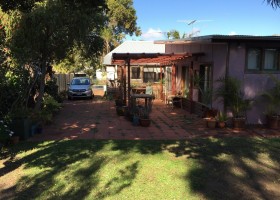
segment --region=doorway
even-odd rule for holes
[[[208,64],[207,65],[203,64],[204,65],[200,65],[199,70],[199,102],[203,103],[207,105],[211,104],[212,102],[212,65]]]

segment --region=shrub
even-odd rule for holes
[[[49,95],[45,95],[44,98],[43,103],[43,107],[42,111],[45,111],[49,113],[57,113],[61,108],[61,104],[57,102],[54,98],[55,97],[53,97]]]

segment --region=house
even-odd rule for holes
[[[105,56],[104,59],[103,64],[106,65],[107,75],[107,77],[111,80],[117,79],[117,69],[116,64],[112,63],[112,54],[117,53],[140,53],[138,54],[147,53],[165,53],[165,44],[156,44],[152,41],[126,41]],[[155,82],[158,80],[159,74],[158,76],[159,71],[158,68],[157,63],[152,63],[148,62],[150,63],[132,63],[131,73],[131,77],[132,81],[137,82],[146,82],[150,81]],[[155,72],[155,77],[154,75]]]
[[[262,93],[273,86],[273,83],[270,76],[272,74],[280,80],[280,36],[255,36],[235,35],[231,36],[225,35],[210,35],[177,40],[171,40],[155,41],[154,45],[164,45],[164,52],[156,55],[146,49],[144,54],[140,50],[137,52],[133,51],[121,52],[116,51],[112,54],[112,64],[120,64],[122,60],[124,65],[132,66],[136,63],[140,63],[147,62],[152,63],[157,62],[157,65],[164,69],[164,77],[170,81],[165,81],[165,90],[170,91],[174,94],[178,92],[189,91],[189,99],[193,102],[204,104],[201,91],[207,91],[209,88],[214,90],[218,87],[216,80],[222,77],[229,76],[239,79],[242,83],[242,91],[244,94],[244,98],[248,98],[253,99],[257,97]],[[263,113],[265,108],[263,104],[255,104],[247,113],[247,123],[252,124],[261,124],[265,123],[265,117]],[[215,109],[223,110],[223,104],[212,96],[211,100],[211,104]],[[195,81],[198,76],[199,80],[199,86],[200,90],[196,89],[196,85]],[[165,91],[161,90],[162,94]]]

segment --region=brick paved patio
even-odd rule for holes
[[[63,107],[59,114],[55,116],[54,121],[51,125],[45,126],[42,134],[34,135],[29,141],[55,140],[70,139],[102,139],[125,140],[179,140],[200,137],[207,137],[211,136],[216,137],[249,136],[272,137],[276,137],[280,136],[280,130],[271,130],[263,128],[250,128],[240,131],[234,130],[230,128],[218,129],[220,128],[211,129],[207,128],[204,119],[200,118],[185,111],[179,108],[172,109],[168,107],[160,100],[155,100],[153,103],[153,109],[150,116],[152,120],[151,126],[147,127],[135,126],[123,116],[118,116],[116,113],[114,101],[108,101],[96,96],[95,100],[82,100],[66,101],[63,103]]]

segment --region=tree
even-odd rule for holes
[[[79,47],[75,46],[74,49],[70,49],[67,55],[66,59],[56,65],[55,68],[65,72],[71,72],[75,71],[72,66],[75,66],[75,69],[83,69],[78,67],[82,63],[86,63],[83,66],[91,67],[94,71],[98,68],[102,68],[102,58],[114,48],[119,45],[125,36],[125,34],[133,34],[140,35],[141,33],[140,28],[136,26],[136,12],[133,6],[132,0],[105,0],[108,11],[105,16],[106,20],[105,25],[102,29],[101,36],[103,44],[103,48],[101,52],[90,51],[90,46],[85,46],[86,44],[89,45],[93,42],[85,42],[83,47]],[[74,58],[79,58],[79,62]]]
[[[280,0],[267,0],[267,3],[271,5],[273,8],[278,8],[276,7],[280,8]]]
[[[26,13],[22,13],[18,16],[10,19],[10,24],[16,24],[16,28],[11,31],[11,36],[10,47],[18,63],[23,64],[34,62],[38,62],[41,69],[40,86],[39,94],[37,99],[36,110],[40,110],[44,91],[46,73],[48,64],[54,61],[59,61],[66,57],[68,51],[75,45],[79,47],[88,47],[95,52],[101,51],[102,47],[100,44],[102,44],[100,34],[101,29],[104,25],[104,15],[106,7],[103,0],[90,1],[92,0],[80,1],[69,1],[65,0],[59,1],[50,1],[46,0],[41,2],[36,2],[30,11]]]
[[[118,46],[125,36],[125,34],[134,35],[139,36],[141,33],[140,27],[137,27],[136,19],[137,21],[136,11],[133,6],[133,0],[106,0],[106,4],[108,8],[106,25],[103,30],[102,33],[102,37],[104,40],[104,54],[106,54],[110,52],[112,48]]]
[[[180,39],[180,35],[179,31],[175,30],[170,30],[172,31],[167,32],[167,35],[168,39]]]

